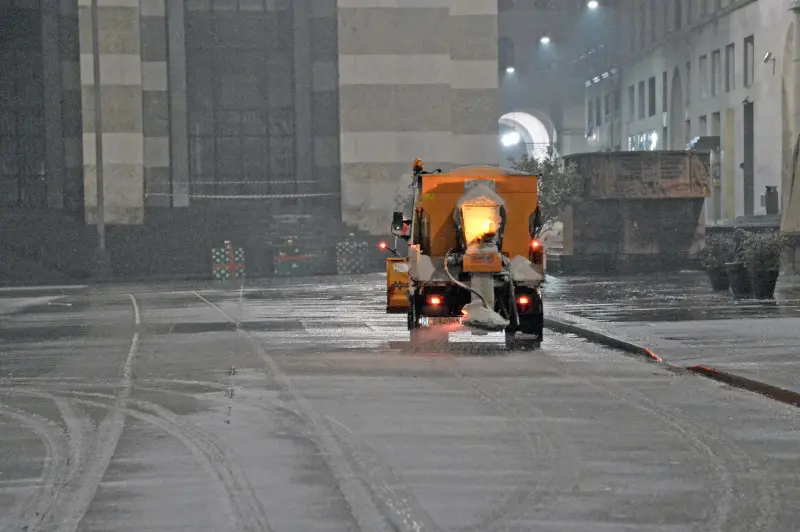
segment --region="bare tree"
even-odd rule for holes
[[[539,206],[543,223],[541,230],[545,231],[550,228],[564,209],[581,201],[584,193],[584,181],[574,165],[565,165],[561,159],[555,157],[552,149],[548,149],[547,153],[538,160],[526,154],[522,155],[519,159],[507,158],[512,169],[538,176]]]

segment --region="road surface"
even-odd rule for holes
[[[504,353],[500,337],[454,338],[448,350],[412,352],[406,349],[405,318],[383,313],[383,279],[369,276],[353,281],[338,278],[247,283],[243,286],[189,283],[65,289],[18,295],[5,293],[7,311],[0,315],[0,530],[25,531],[391,531],[572,531],[795,530],[800,518],[800,420],[797,409],[693,375],[682,375],[572,337],[550,334],[539,353]]]

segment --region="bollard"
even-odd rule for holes
[[[234,248],[231,241],[224,241],[222,248],[212,248],[212,274],[214,279],[224,281],[234,279],[244,279],[245,271],[244,249],[240,248]]]

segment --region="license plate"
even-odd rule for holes
[[[435,325],[454,324],[461,324],[463,318],[459,317],[420,317],[420,325],[424,327],[429,326]]]

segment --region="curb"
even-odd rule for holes
[[[684,367],[665,361],[651,349],[627,340],[601,332],[588,323],[580,325],[579,321],[588,321],[568,314],[559,312],[559,318],[545,317],[544,322],[545,327],[557,332],[573,334],[594,342],[635,355],[643,357],[648,361],[658,363],[670,371],[684,374],[689,373],[723,383],[741,389],[752,392],[791,406],[800,407],[800,393],[790,390],[718,370],[712,367],[701,365],[696,365]]]
[[[590,328],[558,319],[544,317],[544,326],[557,332],[574,334],[595,342],[636,355],[642,356],[652,361],[660,363],[664,363],[663,359],[657,355],[650,349],[645,347],[620,338],[611,336]]]
[[[696,366],[685,368],[689,371],[701,376],[727,384],[731,386],[757,393],[779,402],[797,407],[800,407],[800,393],[789,390],[725,372],[720,371],[708,366]]]

